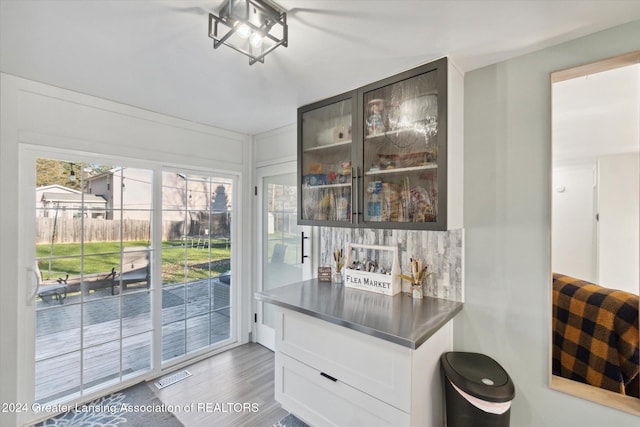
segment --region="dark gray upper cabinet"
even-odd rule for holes
[[[357,109],[357,92],[353,91],[303,107],[298,110],[298,214],[299,224],[350,226],[355,224],[356,216],[352,209],[356,204],[356,180],[355,176],[356,152],[355,147],[361,139],[356,125]]]
[[[462,122],[462,77],[454,68],[452,73],[447,57],[346,93],[298,109],[298,135],[299,223],[306,225],[407,229],[444,230],[462,227]],[[457,109],[451,112],[449,87],[459,96]],[[452,134],[461,138],[453,144],[449,131],[459,115],[460,121]]]

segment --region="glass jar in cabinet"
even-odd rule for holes
[[[355,92],[351,92],[310,105],[298,109],[298,132],[299,224],[310,225],[324,225],[349,226],[353,224],[354,188],[353,160],[354,122],[357,102]]]
[[[362,203],[363,223],[374,228],[446,229],[446,165],[447,143],[446,128],[447,70],[446,58],[364,87],[359,92],[359,108],[362,119],[360,123],[363,137],[362,162]]]

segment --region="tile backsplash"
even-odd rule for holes
[[[428,272],[432,273],[425,281],[423,288],[426,296],[441,298],[462,302],[464,294],[463,285],[463,267],[464,233],[462,229],[446,231],[425,231],[401,230],[367,229],[320,227],[320,265],[333,266],[333,249],[346,249],[348,243],[391,246],[398,245],[399,251],[399,261],[403,274],[410,274],[410,258],[421,258],[428,266]]]

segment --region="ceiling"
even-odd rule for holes
[[[294,123],[298,106],[347,91],[445,55],[449,56],[462,71],[467,71],[640,18],[640,0],[521,0],[517,1],[453,0],[376,1],[356,0],[282,0],[277,3],[288,11],[290,46],[279,48],[265,58],[265,63],[248,66],[248,58],[224,46],[215,51],[208,36],[208,12],[217,12],[222,0],[201,1],[123,0],[0,0],[0,71],[29,79],[181,118],[247,134],[254,134]]]

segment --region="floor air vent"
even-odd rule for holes
[[[184,370],[167,376],[162,378],[154,383],[158,389],[162,389],[178,382],[182,380],[191,376],[192,375],[188,370]]]

